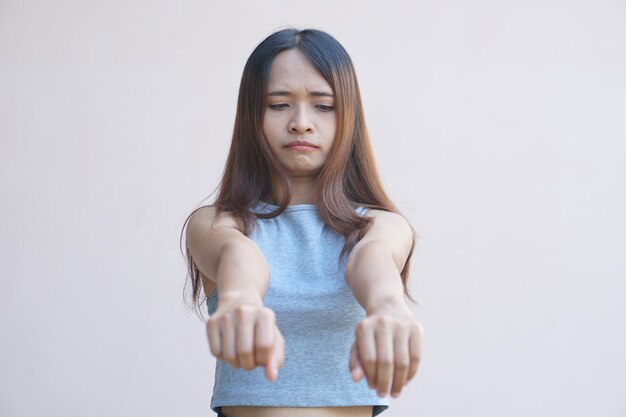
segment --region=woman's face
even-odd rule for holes
[[[287,172],[293,177],[302,177],[317,176],[327,159],[336,131],[336,115],[334,105],[334,95],[330,86],[299,49],[290,49],[277,54],[270,67],[265,111],[262,124],[262,130],[272,151],[276,155]],[[312,146],[294,146],[295,141],[308,141]]]

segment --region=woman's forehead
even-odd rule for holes
[[[296,49],[292,49],[279,53],[274,59],[270,67],[268,83],[268,94],[277,91],[292,93],[298,92],[313,95],[324,95],[315,93],[325,93],[332,94],[332,89],[328,83],[303,53]]]

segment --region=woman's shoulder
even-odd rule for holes
[[[362,207],[364,217],[379,218],[386,220],[393,221],[397,221],[404,218],[403,216],[397,213],[389,211],[378,209],[371,209],[366,207]]]
[[[222,211],[218,212],[216,206],[208,205],[199,208],[194,211],[191,216],[190,222],[199,223],[208,226],[210,225],[213,229],[232,228],[242,231],[243,229],[243,221],[232,213],[231,211]]]
[[[403,234],[412,234],[412,228],[408,219],[401,214],[395,212],[377,209],[369,209],[362,217],[367,217],[372,219],[372,225],[373,229],[382,232]]]

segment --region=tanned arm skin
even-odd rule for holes
[[[370,209],[368,216],[373,218],[373,224],[365,235],[354,247],[347,260],[345,275],[345,280],[357,300],[366,311],[366,318],[358,323],[355,332],[355,341],[350,352],[350,369],[355,383],[365,376],[370,387],[377,390],[379,396],[384,397],[387,393],[391,382],[391,395],[395,397],[399,396],[403,388],[416,374],[420,359],[423,334],[423,327],[412,315],[404,299],[404,294],[400,274],[408,257],[412,242],[412,231],[405,218],[396,213]]]
[[[241,232],[241,226],[227,212],[216,215],[214,207],[203,207],[192,214],[187,226],[187,244],[191,255],[201,273],[207,297],[216,286],[218,297],[218,304],[216,310],[207,321],[207,335],[211,351],[216,358],[227,362],[234,367],[251,370],[259,366],[265,367],[265,374],[268,380],[273,381],[277,379],[278,369],[284,364],[284,339],[276,324],[275,312],[262,304],[269,285],[269,269],[265,258],[255,243]]]

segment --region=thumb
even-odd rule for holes
[[[349,363],[352,377],[354,382],[358,382],[364,375],[364,372],[361,366],[360,362],[358,358],[358,354],[356,346],[356,340],[352,346],[350,354],[350,358]]]
[[[268,380],[272,381],[272,382],[276,380],[278,371],[276,361],[277,363],[277,354],[276,349],[273,349],[268,360],[267,364],[265,368],[265,374]]]
[[[265,367],[265,374],[267,379],[271,381],[274,381],[276,377],[275,376],[276,373],[274,363],[274,359],[271,355]]]

